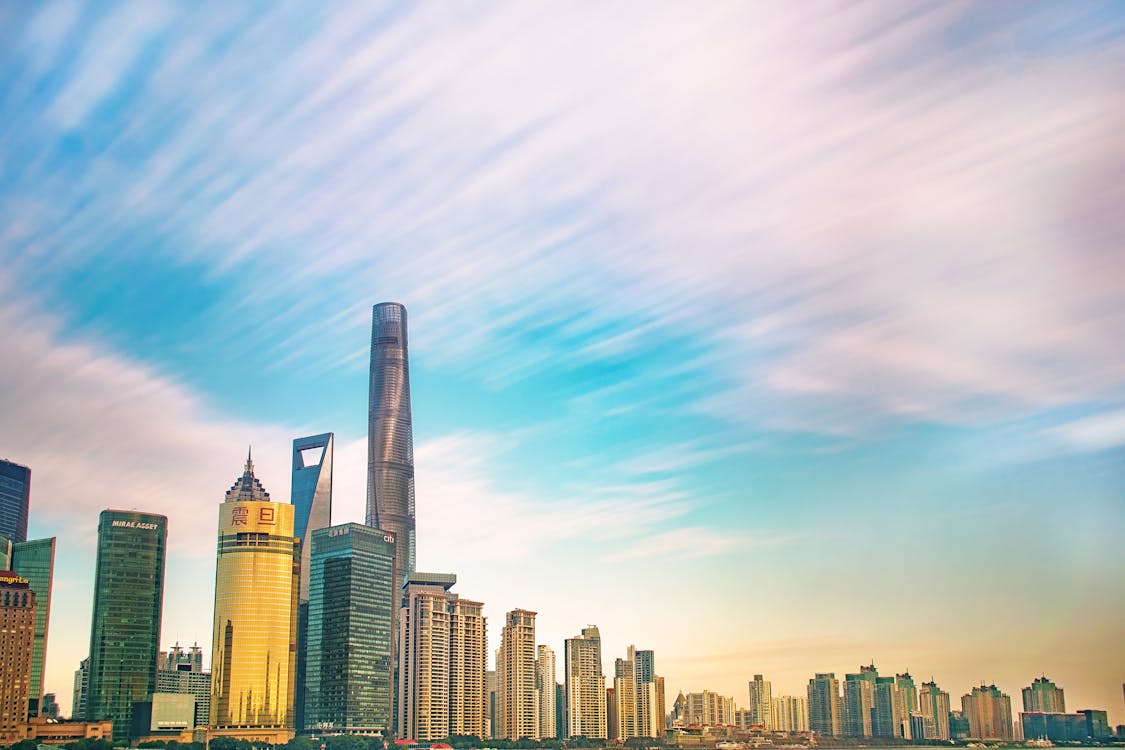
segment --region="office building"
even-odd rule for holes
[[[209,725],[210,715],[211,673],[203,670],[203,657],[201,647],[197,644],[187,648],[181,646],[177,643],[167,652],[161,652],[157,673],[157,692],[165,694],[188,695],[194,697],[194,714],[193,727],[204,728]]]
[[[538,738],[538,693],[536,689],[535,664],[535,612],[516,608],[506,614],[506,623],[502,630],[500,648],[497,655],[499,728],[497,737],[503,739]],[[604,713],[604,692],[599,697]]]
[[[100,514],[90,646],[88,688],[85,695],[87,720],[108,720],[113,722],[114,741],[127,739],[132,723],[133,704],[147,699],[155,690],[162,608],[167,537],[167,518],[162,515],[120,510],[106,510]]]
[[[487,670],[486,675],[487,709],[487,728],[485,737],[495,739],[499,728],[498,715],[498,707],[499,679],[497,670]]]
[[[556,659],[554,651],[548,646],[542,644],[537,646],[536,669],[536,690],[538,694],[539,716],[539,737],[546,739],[558,737],[556,701]]]
[[[792,733],[809,732],[809,718],[807,698],[802,696],[780,696],[771,700],[772,726],[774,731]]]
[[[79,669],[75,670],[72,694],[72,707],[71,716],[72,720],[84,720],[86,716],[86,701],[89,684],[89,657],[81,660]]]
[[[29,716],[38,716],[44,688],[43,679],[45,671],[52,591],[53,569],[56,539],[52,538],[18,542],[0,541],[0,553],[6,546],[6,553],[0,556],[5,557],[0,568],[11,570],[29,581],[30,589],[36,594],[36,614],[35,635],[29,703]]]
[[[809,713],[809,730],[827,736],[841,736],[843,706],[840,694],[839,682],[833,673],[817,673],[808,683],[807,693]]]
[[[305,727],[304,702],[306,692],[304,683],[306,668],[309,589],[309,572],[311,568],[311,531],[331,526],[332,479],[334,433],[314,435],[293,440],[291,486],[291,502],[294,507],[294,535],[301,544],[301,560],[299,581],[296,668],[294,699],[295,727]]]
[[[612,697],[607,702],[607,736],[611,739],[627,740],[638,736],[636,723],[637,717],[636,684],[634,654],[631,645],[627,659],[615,659],[614,686],[606,691]]]
[[[962,696],[962,713],[969,725],[969,737],[975,739],[994,739],[1009,740],[1013,738],[1010,698],[1004,694],[994,685],[982,685],[973,688],[971,693]]]
[[[415,572],[410,574],[404,587],[403,605],[398,622],[398,646],[399,662],[398,685],[398,732],[402,738],[430,742],[449,736],[451,645],[451,628],[448,604],[451,588],[457,582],[454,574],[431,574]]]
[[[51,721],[58,721],[60,718],[60,707],[55,693],[44,693],[40,707],[39,716]]]
[[[664,677],[655,674],[655,659],[653,650],[638,650],[633,652],[633,659],[635,664],[637,712],[637,727],[638,737],[663,738],[665,727],[665,698]]]
[[[299,558],[300,548],[294,536],[294,506],[273,501],[253,472],[253,464],[249,454],[242,474],[230,488],[219,508],[212,661],[212,686],[210,727],[225,734],[259,742],[283,743],[292,737],[294,725],[294,690]]]
[[[1068,714],[1057,712],[1048,713],[1040,712],[1021,712],[1020,717],[1020,723],[1023,736],[1027,740],[1049,740],[1056,743],[1077,742],[1083,742],[1090,738],[1085,715],[1080,713]]]
[[[27,579],[11,571],[0,571],[0,744],[12,744],[22,738],[21,727],[27,720],[30,694],[36,611],[36,598]]]
[[[394,536],[384,531],[353,523],[312,530],[309,542],[311,550],[306,671],[305,729],[388,734],[393,722],[393,650],[397,596]]]
[[[407,311],[403,305],[396,303],[380,303],[373,306],[369,389],[367,525],[385,530],[395,536],[398,544],[396,566],[402,582],[415,568],[415,489],[409,372]]]
[[[650,650],[636,650],[634,646],[628,646],[626,659],[615,660],[614,693],[614,707],[616,716],[616,733],[612,738],[629,739],[635,737],[660,738],[664,732],[664,695],[663,678],[655,674],[654,652]],[[614,722],[608,722],[608,731],[613,732]]]
[[[904,691],[897,681],[896,676],[876,677],[874,697],[875,701],[872,723],[872,732],[875,737],[909,739],[909,714],[906,709],[906,700]]]
[[[748,706],[750,723],[768,730],[773,729],[772,720],[772,704],[771,683],[763,678],[763,675],[757,674],[749,684],[749,701]]]
[[[196,706],[194,696],[187,694],[157,692],[152,694],[148,700],[135,703],[132,718],[131,736],[138,742],[157,739],[178,739],[185,730],[192,730],[195,725]]]
[[[568,713],[567,709],[565,684],[556,682],[555,691],[556,716],[555,721],[557,738],[565,738],[567,730],[567,719]]]
[[[681,694],[683,701],[681,712],[681,720],[684,725],[723,726],[735,726],[735,703],[732,697],[723,696],[711,691],[705,690],[698,693]]]
[[[487,691],[485,674],[487,665],[487,620],[483,613],[483,603],[452,595],[447,605],[450,616],[451,643],[450,648],[450,735],[458,735],[484,737],[486,730]]]
[[[578,737],[607,739],[608,733],[606,710],[606,693],[605,676],[602,670],[601,639],[598,628],[592,625],[582,629],[580,636],[565,639],[565,678],[568,708],[568,736]]]
[[[30,468],[0,458],[0,538],[7,539],[13,542],[22,542],[27,540],[28,515],[30,495],[31,473]]]
[[[911,739],[942,740],[947,740],[951,739],[949,719],[950,709],[949,694],[941,690],[934,681],[923,683],[919,692],[919,701],[918,710],[923,719],[924,732],[922,736],[913,735]]]
[[[1023,688],[1022,693],[1023,711],[1029,713],[1066,713],[1064,691],[1044,676],[1033,681],[1029,687]]]
[[[856,738],[867,738],[873,736],[873,715],[875,703],[875,683],[879,673],[874,664],[860,667],[860,672],[846,674],[844,685],[843,702],[843,724],[842,729],[844,736]]]

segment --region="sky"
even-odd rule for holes
[[[1012,695],[1044,673],[1066,690],[1068,709],[1099,708],[1125,723],[1125,335],[1125,6],[1117,2],[393,3],[0,3],[0,455],[33,468],[31,535],[59,537],[46,684],[69,714],[72,672],[88,651],[97,515],[103,508],[137,508],[170,516],[162,642],[210,644],[217,509],[252,444],[257,475],[275,500],[288,501],[291,440],[332,430],[337,440],[333,521],[363,521],[370,313],[373,303],[398,300],[409,308],[419,569],[457,573],[457,592],[486,603],[492,649],[508,609],[536,610],[538,639],[556,650],[589,623],[600,626],[607,673],[629,644],[653,649],[669,693],[714,689],[746,705],[748,679],[764,673],[777,694],[802,694],[813,672],[856,672],[861,662],[939,682],[954,700],[984,680]]]

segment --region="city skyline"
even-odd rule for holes
[[[204,9],[194,16],[178,5],[12,5],[0,11],[0,327],[0,456],[33,471],[28,539],[57,539],[44,689],[68,707],[73,672],[88,650],[99,512],[121,507],[169,517],[161,645],[199,642],[210,658],[217,502],[248,445],[276,502],[289,503],[294,439],[332,433],[332,524],[367,521],[373,305],[394,299],[410,311],[410,384],[418,570],[452,571],[485,606],[490,648],[498,644],[505,612],[526,607],[563,673],[564,640],[596,622],[606,678],[632,643],[654,650],[669,696],[711,690],[745,704],[754,673],[771,680],[774,695],[801,696],[814,672],[845,676],[873,659],[883,672],[935,681],[953,700],[985,681],[1014,699],[1042,673],[1065,689],[1068,709],[1101,708],[1125,722],[1121,701],[1125,514],[1125,274],[1121,258],[1120,71],[1125,63],[1125,12],[1118,3],[1067,4],[714,5],[704,12],[654,5],[643,21],[627,6],[530,10],[498,3],[484,8]],[[658,595],[676,602],[657,618],[642,615]]]

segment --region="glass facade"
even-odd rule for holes
[[[415,493],[411,409],[409,379],[407,314],[404,306],[397,303],[381,303],[373,307],[370,369],[367,504],[366,525],[392,533],[398,541],[396,569],[401,583],[415,569]]]
[[[127,737],[131,723],[133,703],[146,700],[155,688],[162,606],[167,530],[166,516],[128,511],[108,510],[101,512],[95,578],[88,689],[85,697],[87,719],[114,722],[114,740]]]
[[[298,604],[298,621],[294,709],[296,727],[304,727],[305,670],[308,615],[310,557],[311,545],[309,538],[310,531],[331,526],[332,476],[334,439],[333,432],[295,439],[293,443],[291,501],[295,509],[294,534],[301,542],[301,557]]]
[[[293,723],[299,556],[300,549],[293,534],[295,509],[288,503],[273,503],[254,475],[249,457],[244,474],[232,487],[220,509],[216,572],[212,669],[211,727],[235,729],[292,729]]]
[[[30,589],[35,592],[37,604],[32,662],[29,712],[30,716],[38,716],[43,693],[43,682],[52,589],[53,569],[56,538],[52,537],[47,539],[35,540],[15,543],[12,547],[11,558],[11,569],[30,581]]]
[[[0,458],[0,537],[15,542],[26,541],[27,535],[29,501],[30,495],[31,470],[27,467]]]
[[[395,624],[397,581],[395,540],[392,534],[360,524],[347,524],[312,531],[309,614],[305,684],[306,728],[345,731],[387,731],[391,725],[393,693],[393,644]]]

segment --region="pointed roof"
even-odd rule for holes
[[[226,495],[226,502],[239,501],[270,501],[269,495],[260,482],[254,475],[251,451],[249,447],[243,474],[236,481]]]

